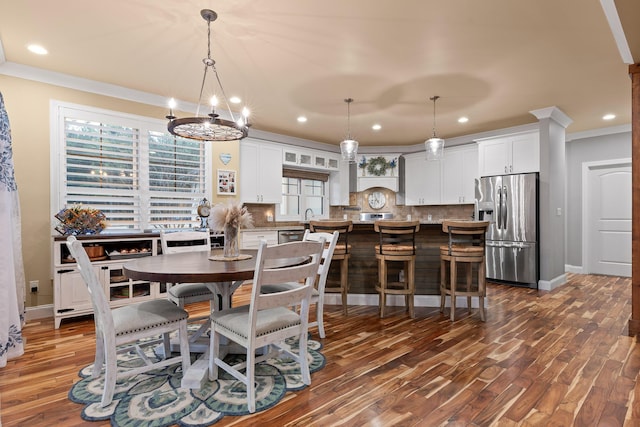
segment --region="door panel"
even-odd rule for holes
[[[586,241],[588,258],[587,260],[589,273],[631,277],[631,233],[632,191],[631,166],[624,164],[617,166],[594,167],[589,170],[588,177],[587,199],[588,234]]]

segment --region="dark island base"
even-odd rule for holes
[[[349,264],[349,293],[356,294],[376,294],[375,287],[378,281],[377,261],[375,257],[374,246],[379,243],[379,235],[373,229],[373,224],[354,224],[353,231],[349,236],[349,243],[352,247],[352,252]],[[416,237],[417,251],[416,270],[415,274],[416,280],[416,295],[439,295],[440,273],[440,259],[439,250],[440,246],[448,244],[448,235],[443,232],[441,224],[421,224],[420,229]],[[333,261],[327,281],[327,286],[339,282],[339,266]],[[402,267],[402,263],[390,263],[389,268],[389,280],[398,281],[398,275]],[[464,277],[464,267],[459,267],[458,275]],[[474,270],[474,278],[477,272]],[[461,279],[458,283],[463,283]]]

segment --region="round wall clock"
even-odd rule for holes
[[[368,200],[369,206],[373,209],[380,209],[384,207],[386,203],[386,199],[385,194],[379,191],[375,191],[370,194],[369,193]]]

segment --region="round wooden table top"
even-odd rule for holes
[[[136,280],[154,281],[164,283],[190,283],[213,282],[227,282],[241,280],[251,280],[254,274],[257,250],[242,250],[241,253],[251,255],[250,259],[233,261],[216,261],[209,259],[212,255],[222,254],[222,249],[209,252],[191,252],[144,257],[129,261],[123,265],[124,274],[129,278]],[[274,268],[297,264],[305,261],[305,256],[294,259],[286,260],[279,260],[278,264],[267,266]]]

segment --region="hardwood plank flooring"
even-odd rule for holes
[[[627,336],[631,307],[631,279],[589,275],[569,275],[569,283],[551,292],[488,284],[487,323],[480,322],[477,312],[458,309],[455,323],[435,308],[416,307],[416,319],[409,319],[402,307],[391,308],[388,317],[379,320],[376,307],[350,306],[348,316],[344,316],[340,306],[326,306],[327,339],[322,340],[327,366],[312,376],[312,386],[289,394],[275,408],[250,416],[226,417],[215,426],[263,425],[274,426],[439,426],[607,426],[640,425],[640,351],[634,338]],[[92,318],[65,320],[59,330],[53,330],[53,319],[31,322],[23,329],[27,342],[25,355],[0,370],[0,412],[3,426],[107,426],[108,422],[86,422],[79,417],[81,406],[67,400],[67,393],[81,368],[93,362],[95,340]],[[246,303],[249,294],[245,285],[234,296],[235,304]],[[195,307],[194,312],[203,312],[208,308],[203,304]]]

